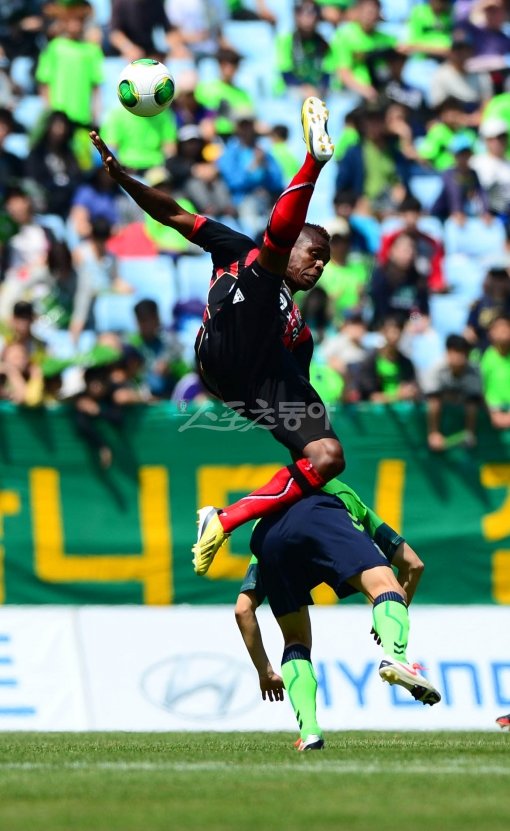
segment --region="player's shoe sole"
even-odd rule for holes
[[[304,739],[304,740],[300,738],[293,744],[299,752],[309,751],[316,750],[322,750],[325,744],[324,739],[320,736],[313,734],[311,734]]]
[[[382,659],[379,669],[379,676],[393,686],[395,684],[406,688],[416,700],[432,706],[441,700],[441,695],[428,680],[418,672],[415,665],[412,666],[398,662],[389,657]]]
[[[334,145],[328,133],[328,129],[327,124],[329,113],[325,103],[318,98],[314,97],[309,97],[304,102],[302,106],[301,117],[302,122],[304,139],[309,153],[316,161],[323,163],[327,162],[333,156],[334,150]]]
[[[197,542],[192,546],[194,571],[198,575],[204,575],[208,570],[217,552],[226,541],[229,535],[224,530],[219,519],[217,509],[212,506],[206,506],[198,511],[198,529]]]
[[[510,714],[507,714],[496,719],[496,724],[497,724],[503,729],[510,730]]]

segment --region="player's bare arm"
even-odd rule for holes
[[[130,176],[120,164],[115,156],[96,131],[91,131],[89,135],[94,145],[100,154],[104,167],[112,179],[118,183],[134,200],[145,212],[160,223],[173,228],[184,236],[189,237],[193,230],[195,223],[196,215],[180,207],[172,197],[158,189],[149,187]]]
[[[263,701],[267,698],[271,701],[284,701],[284,686],[282,678],[274,671],[265,650],[260,629],[256,615],[257,601],[255,591],[244,591],[239,594],[235,609],[236,620],[244,642],[253,664],[259,676],[259,682]]]

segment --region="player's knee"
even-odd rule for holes
[[[313,448],[313,452],[310,456],[312,462],[319,473],[325,480],[329,480],[342,473],[345,468],[345,460],[342,446],[337,440],[331,439],[323,439],[315,443],[317,446]]]

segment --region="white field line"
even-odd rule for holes
[[[300,773],[372,775],[386,773],[402,775],[446,775],[450,774],[475,775],[501,775],[510,776],[510,765],[494,764],[478,764],[474,761],[453,760],[434,764],[422,764],[418,762],[387,763],[327,761],[327,759],[312,757],[308,754],[305,758],[301,757],[299,761],[278,763],[271,765],[263,763],[241,763],[237,760],[231,763],[220,761],[188,762],[156,761],[113,761],[95,762],[91,761],[35,762],[0,762],[0,771],[43,771],[52,772],[69,771],[156,772],[165,772],[190,773],[203,771],[214,772],[233,773],[237,772],[267,776],[273,778],[276,770]]]

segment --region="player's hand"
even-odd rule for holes
[[[374,627],[372,627],[370,634],[372,635],[375,641],[378,645],[381,645],[381,639]]]
[[[263,700],[269,699],[269,701],[284,701],[284,686],[283,679],[276,673],[273,672],[270,674],[259,677],[260,687]]]
[[[105,169],[114,180],[118,180],[122,174],[122,169],[118,161],[112,152],[107,146],[96,131],[91,131],[89,135],[94,145],[99,152]]]

